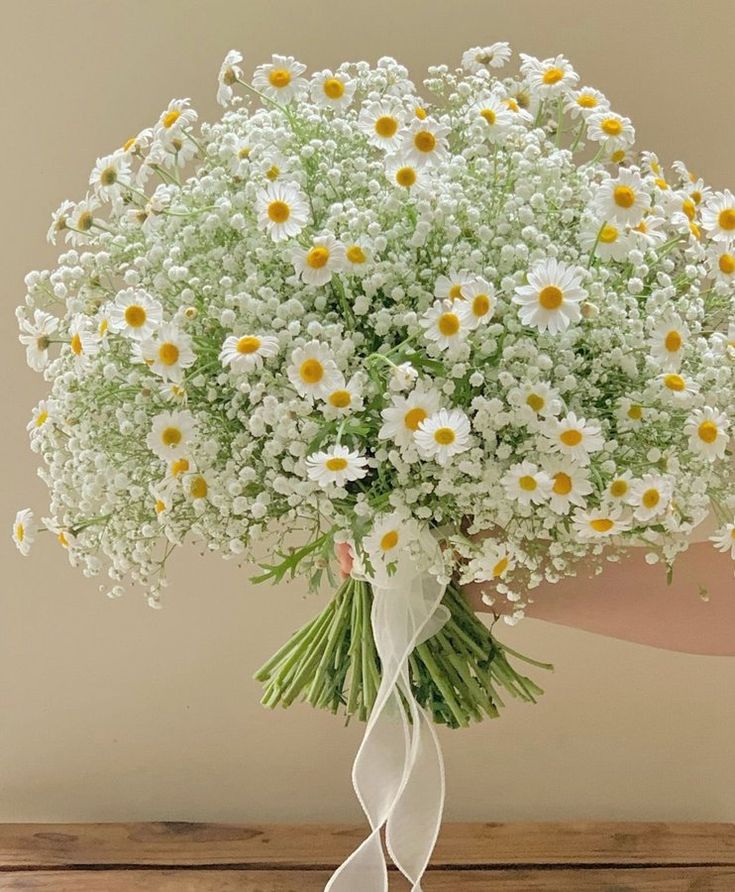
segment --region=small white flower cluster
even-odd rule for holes
[[[598,562],[635,543],[670,565],[694,527],[713,509],[724,524],[715,544],[735,554],[735,501],[729,447],[735,411],[735,195],[713,191],[678,162],[667,177],[653,153],[633,154],[634,130],[597,89],[579,87],[579,77],[564,56],[542,60],[522,55],[518,75],[503,76],[511,48],[500,42],[465,52],[460,69],[430,68],[422,97],[396,60],[350,63],[309,76],[291,56],[275,56],[245,80],[240,53],[230,51],[220,69],[218,99],[226,108],[220,121],[200,127],[188,100],[173,100],[155,124],[94,165],[87,196],[56,211],[48,238],[68,243],[55,269],[27,275],[27,301],[17,313],[29,364],[51,384],[28,427],[52,499],[44,522],[89,576],[106,568],[116,595],[125,576],[144,585],[156,605],[169,553],[188,538],[226,556],[252,557],[291,530],[302,529],[304,571],[319,576],[337,541],[351,541],[361,562],[389,564],[429,526],[444,540],[444,573],[488,583],[488,595],[506,594],[521,616],[527,591],[542,580],[557,581],[584,559]],[[27,508],[16,518],[14,537],[25,554],[37,528]]]

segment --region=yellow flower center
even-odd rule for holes
[[[328,401],[331,406],[335,408],[346,408],[350,406],[352,398],[349,390],[341,389],[332,392],[328,397]]]
[[[48,412],[42,409],[36,417],[35,422],[35,426],[38,427],[42,426],[48,419]]]
[[[321,362],[315,358],[308,358],[300,365],[299,373],[301,380],[308,384],[315,384],[322,380],[324,373],[324,368]]]
[[[274,164],[267,170],[265,175],[268,180],[272,181],[277,180],[280,175],[280,168]]]
[[[376,119],[374,126],[375,133],[382,138],[392,138],[397,132],[399,125],[398,120],[392,116],[385,115]]]
[[[735,256],[728,253],[720,255],[718,262],[719,269],[723,274],[732,275],[735,271]]]
[[[583,437],[582,433],[578,430],[574,429],[564,430],[560,435],[560,439],[563,444],[567,446],[572,447],[579,445],[582,441]]]
[[[123,144],[122,149],[124,152],[128,152],[136,143],[137,137],[131,137]]]
[[[643,412],[642,406],[636,404],[632,404],[629,408],[627,412],[627,416],[632,420],[638,421],[641,420]]]
[[[269,219],[275,223],[281,224],[287,221],[290,216],[290,208],[288,204],[281,200],[275,200],[268,205],[267,212]]]
[[[256,336],[244,336],[237,341],[236,348],[238,353],[243,354],[251,354],[256,352],[261,346],[261,339]]]
[[[333,472],[341,471],[347,468],[348,462],[345,458],[332,456],[326,460],[325,465],[327,469]]]
[[[623,131],[623,125],[617,118],[606,118],[601,124],[601,128],[604,133],[611,136],[617,136]]]
[[[161,434],[161,441],[166,446],[174,446],[179,444],[182,439],[182,433],[180,429],[171,426],[164,429]]]
[[[568,495],[572,489],[572,480],[570,476],[563,472],[559,472],[554,476],[553,491],[559,495]]]
[[[162,500],[158,499],[155,503],[155,510],[157,514],[161,514],[165,510],[166,506]]]
[[[57,539],[60,544],[64,547],[68,547],[68,540],[63,530],[57,534]]]
[[[404,166],[397,169],[395,175],[396,182],[401,186],[405,188],[409,188],[415,184],[417,179],[417,175],[415,169],[409,166]]]
[[[159,347],[158,356],[161,363],[167,366],[175,365],[179,358],[180,352],[178,346],[170,342],[165,342]]]
[[[139,305],[134,304],[127,307],[124,314],[125,321],[128,326],[132,328],[139,328],[143,326],[147,319],[147,314],[145,308]]]
[[[238,153],[238,157],[242,160],[246,160],[251,155],[251,150],[249,146],[244,146],[239,149]]]
[[[461,290],[463,286],[458,283],[451,286],[448,292],[448,297],[453,301],[457,300],[462,299],[462,292]]]
[[[78,356],[81,356],[83,352],[83,348],[82,339],[78,333],[73,335],[70,341],[70,345],[73,353]]]
[[[482,109],[480,112],[480,116],[486,121],[488,125],[494,125],[496,122],[496,113],[494,110],[487,108],[489,109]]]
[[[484,294],[478,294],[473,298],[472,307],[473,315],[478,318],[483,317],[489,313],[490,309],[490,300],[488,295]]]
[[[539,395],[535,393],[530,393],[526,399],[526,403],[533,411],[538,412],[545,407],[545,402],[544,398]]]
[[[189,470],[190,465],[188,459],[181,457],[172,462],[171,467],[171,474],[173,477],[177,477]]]
[[[202,499],[206,497],[208,492],[208,485],[205,479],[201,476],[195,476],[190,484],[190,494],[193,499]]]
[[[591,94],[587,94],[583,93],[578,96],[576,101],[581,108],[590,109],[597,107],[598,101],[596,97]]]
[[[425,120],[428,114],[425,108],[421,107],[416,107],[414,111],[416,117],[420,120]]]
[[[76,223],[76,228],[81,231],[84,232],[88,231],[92,227],[94,220],[92,213],[88,211],[84,211],[78,216]]]
[[[542,307],[547,310],[555,310],[559,308],[563,302],[563,292],[556,286],[550,285],[543,288],[539,294],[539,302]]]
[[[496,563],[492,569],[492,573],[493,577],[498,577],[502,575],[508,567],[509,561],[507,557],[503,557]]]
[[[291,81],[291,74],[287,69],[281,68],[274,68],[269,72],[268,79],[271,86],[278,89],[282,89],[288,86]]]
[[[677,353],[681,348],[683,343],[683,339],[680,333],[675,330],[671,330],[666,335],[664,341],[664,346],[668,352]]]
[[[614,527],[614,522],[608,518],[598,518],[590,521],[590,525],[595,532],[602,533],[608,532]]]
[[[701,192],[696,190],[689,194],[696,205],[701,203],[703,197]]]
[[[515,99],[511,98],[503,99],[503,102],[509,110],[514,111],[512,112],[517,113],[521,110]]]
[[[603,227],[599,235],[599,241],[606,244],[614,243],[619,238],[619,230],[615,227],[608,224]]]
[[[694,202],[688,199],[687,199],[682,202],[682,209],[685,214],[690,221],[694,220],[696,216],[696,208]]]
[[[665,376],[664,379],[664,385],[670,390],[676,392],[683,392],[686,388],[686,382],[680,375],[671,373]]]
[[[644,492],[641,499],[643,506],[649,509],[656,507],[660,501],[661,497],[659,491],[653,487]]]
[[[621,163],[625,158],[625,150],[621,149],[616,149],[611,155],[611,161],[614,163]]]
[[[345,89],[345,84],[337,78],[329,78],[324,81],[323,88],[324,94],[329,98],[335,100],[339,99],[344,95]]]
[[[381,550],[386,551],[392,550],[398,544],[399,538],[399,533],[395,530],[390,530],[381,537],[380,544]]]
[[[731,208],[722,210],[719,214],[718,219],[719,226],[724,230],[729,231],[735,230],[735,209]]]
[[[435,150],[436,146],[436,138],[432,132],[427,130],[419,130],[414,136],[414,146],[422,153],[427,154]]]
[[[698,437],[704,442],[710,444],[716,442],[719,432],[719,430],[715,422],[707,420],[701,423],[698,428]]]
[[[329,250],[323,246],[315,246],[310,249],[306,257],[306,262],[309,267],[313,269],[320,269],[327,265],[330,254]]]
[[[623,185],[619,185],[614,188],[613,197],[615,204],[622,208],[627,209],[631,208],[634,205],[636,196],[634,191],[631,187]]]
[[[529,475],[524,475],[519,478],[519,485],[521,489],[527,492],[531,492],[536,490],[538,484],[536,480],[533,476]]]
[[[360,245],[356,244],[349,246],[346,252],[346,257],[349,262],[353,264],[361,264],[366,262],[366,255]]]
[[[437,326],[441,334],[446,337],[450,337],[455,335],[459,332],[461,323],[459,318],[455,313],[447,312],[440,315],[438,319]]]
[[[622,498],[628,492],[629,486],[626,480],[622,479],[615,479],[610,486],[610,494],[615,498]]]
[[[690,223],[689,228],[691,233],[694,238],[699,239],[701,238],[701,231],[699,227],[696,223]]]
[[[18,541],[22,543],[25,537],[25,530],[23,524],[18,523],[15,528],[16,537]]]
[[[545,85],[554,85],[561,81],[564,76],[564,71],[558,67],[551,67],[544,72],[542,79]]]
[[[453,429],[448,427],[440,427],[434,433],[434,440],[440,445],[444,446],[452,444],[456,440],[456,435]]]
[[[167,129],[171,128],[181,116],[181,112],[176,109],[172,109],[164,114],[161,120],[162,126]]]
[[[118,179],[118,175],[116,169],[110,166],[101,171],[99,178],[101,185],[108,187],[114,185]]]
[[[418,430],[419,426],[428,416],[426,411],[420,407],[416,407],[409,410],[404,416],[404,424],[406,428],[414,432]]]

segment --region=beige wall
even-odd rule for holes
[[[44,489],[36,477],[24,430],[30,408],[43,393],[42,382],[24,367],[13,316],[25,270],[53,260],[43,240],[49,214],[62,198],[80,196],[93,161],[151,121],[171,97],[190,96],[205,116],[214,113],[214,80],[221,58],[234,45],[244,50],[251,67],[273,50],[295,54],[311,67],[393,53],[411,66],[417,80],[430,61],[455,62],[465,46],[501,38],[535,55],[569,54],[585,81],[603,89],[637,125],[642,144],[680,155],[717,186],[735,182],[732,114],[733,0],[527,1],[370,0],[359,3],[228,0],[2,0],[4,33],[0,39],[0,109],[2,113],[2,293],[0,358],[3,437],[0,520],[8,525],[17,506],[43,507]],[[76,575],[52,541],[39,543],[34,559],[22,560],[4,534],[0,539],[0,820],[117,820],[121,819],[316,820],[358,819],[348,779],[360,728],[303,707],[273,714],[262,711],[251,672],[319,604],[296,584],[279,590],[250,587],[248,569],[186,552],[176,564],[166,610],[155,613],[134,593],[115,603],[99,596],[96,583]],[[443,733],[449,783],[448,816],[455,819],[735,819],[735,660],[676,655],[529,621],[506,633],[508,643],[558,664],[539,706],[513,705],[501,719],[463,733]]]

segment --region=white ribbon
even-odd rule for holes
[[[371,827],[371,833],[335,872],[325,887],[325,892],[388,892],[388,873],[381,841],[381,830],[385,825],[386,846],[392,860],[412,885],[413,892],[421,892],[421,880],[436,842],[444,804],[445,780],[441,750],[431,719],[415,700],[410,687],[408,659],[415,647],[436,633],[450,616],[441,603],[445,587],[426,571],[420,571],[407,551],[400,557],[396,574],[376,573],[371,582],[374,594],[371,619],[376,648],[382,667],[382,681],[353,766],[352,777],[354,789]]]

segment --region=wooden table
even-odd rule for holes
[[[42,890],[46,892],[315,892],[322,889],[333,868],[362,840],[364,828],[317,825],[229,825],[162,822],[114,824],[0,824],[0,890]],[[481,824],[445,824],[424,887],[425,892],[505,892],[510,889],[531,892],[591,890],[598,892],[685,892],[735,892],[735,824],[597,823],[563,823]],[[408,890],[408,885],[396,872],[391,873],[391,890]]]

